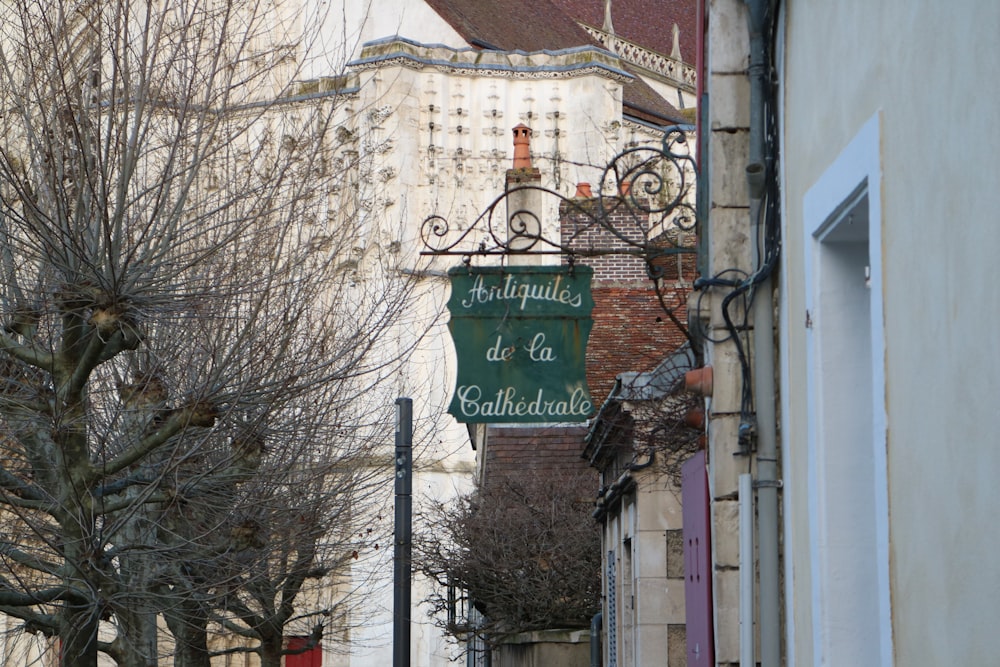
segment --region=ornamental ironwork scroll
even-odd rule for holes
[[[529,254],[557,254],[565,256],[572,265],[575,258],[609,255],[630,255],[645,260],[651,277],[657,278],[659,260],[668,255],[694,252],[695,210],[695,163],[686,139],[691,126],[667,127],[660,146],[636,146],[619,153],[604,167],[592,197],[567,197],[539,185],[518,183],[493,200],[471,224],[460,229],[452,226],[444,216],[431,215],[421,225],[422,255],[460,255],[466,265],[475,256]],[[544,196],[558,198],[560,205],[560,224],[556,233],[546,236],[543,225],[536,212],[521,208],[509,211],[516,194],[531,190],[538,191]]]

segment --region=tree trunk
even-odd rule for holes
[[[98,654],[97,646],[98,628],[99,620],[92,605],[67,604],[60,613],[60,630],[59,641],[60,663],[61,667],[96,667]]]
[[[281,667],[281,662],[283,650],[283,637],[279,634],[268,636],[261,637],[260,651],[261,667]]]
[[[165,615],[167,623],[175,642],[173,667],[210,667],[210,656],[207,639],[207,621],[200,604],[192,600],[183,600],[176,603]]]
[[[120,632],[124,633],[126,641],[122,642],[123,657],[119,667],[156,667],[158,660],[158,632],[157,621],[159,609],[155,601],[158,597],[154,592],[156,563],[153,555],[156,545],[155,528],[160,517],[158,511],[141,504],[138,489],[132,488],[125,494],[141,509],[131,511],[129,517],[125,519],[121,534],[124,541],[137,547],[135,552],[122,554],[119,558],[121,564],[119,573],[126,595],[126,607],[115,611],[120,620]]]
[[[174,667],[210,667],[210,655],[207,645],[207,633],[193,628],[191,631],[184,633],[184,639],[176,645],[174,659]]]
[[[63,542],[63,584],[67,590],[75,592],[73,596],[66,600],[59,612],[59,650],[61,667],[96,667],[98,654],[98,633],[101,613],[100,586],[95,566],[95,554],[97,550],[93,537],[95,533],[90,498],[86,492],[74,497],[64,497],[62,506],[70,511],[64,511],[59,521]],[[64,464],[69,473],[62,482],[69,488],[77,481],[71,474],[79,469],[73,466],[78,459],[66,455],[71,464]],[[70,447],[63,446],[62,452],[72,451]]]
[[[141,601],[132,609],[125,611],[120,609],[116,614],[119,621],[119,631],[125,640],[120,643],[122,654],[117,667],[157,667],[158,663],[157,652],[157,614],[146,601]]]

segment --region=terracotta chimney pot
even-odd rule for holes
[[[513,128],[514,155],[513,160],[513,169],[531,169],[532,165],[530,155],[530,142],[531,130],[525,124],[519,124]]]
[[[581,182],[577,184],[575,193],[574,198],[584,198],[588,199],[593,197],[591,189],[591,186],[589,182]]]

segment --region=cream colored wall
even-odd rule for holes
[[[685,647],[670,646],[670,640],[677,640],[670,634],[670,626],[685,624],[684,578],[668,578],[668,558],[676,558],[677,554],[667,553],[667,530],[680,530],[683,525],[680,501],[680,489],[667,477],[652,471],[637,474],[638,487],[635,494],[636,516],[634,542],[635,557],[633,567],[635,602],[635,628],[636,644],[634,666],[667,664],[667,657],[686,652]]]
[[[6,615],[0,615],[0,664],[9,665],[38,665],[42,667],[56,664],[58,660],[55,640],[48,639],[39,634],[30,634],[24,631],[22,621]]]
[[[807,509],[806,406],[798,389],[806,385],[803,271],[803,201],[806,194],[869,118],[881,113],[882,245],[891,568],[892,619],[896,665],[994,664],[1000,646],[992,621],[1000,615],[1000,569],[993,564],[1000,549],[1000,533],[994,529],[995,477],[1000,461],[995,435],[1000,428],[1000,355],[993,353],[994,331],[1000,324],[1000,293],[996,288],[995,250],[1000,246],[995,133],[999,119],[1000,49],[995,34],[1000,21],[1000,6],[993,3],[938,3],[904,0],[829,2],[792,0],[786,3],[786,56],[783,62],[784,259],[788,273],[784,285],[785,386],[788,412],[783,441],[789,534],[794,571],[785,574],[793,590],[793,664],[813,665]]]
[[[685,602],[684,555],[680,543],[670,544],[670,533],[680,533],[683,526],[680,489],[672,475],[658,461],[652,467],[627,473],[635,486],[607,506],[607,513],[601,520],[603,524],[602,549],[605,555],[602,568],[604,599],[602,643],[606,664],[610,664],[610,623],[615,622],[617,652],[613,658],[619,667],[641,667],[647,665],[683,664],[686,648],[684,644]],[[609,610],[608,552],[614,553],[615,611]]]

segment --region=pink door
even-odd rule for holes
[[[708,485],[705,452],[700,451],[682,465],[682,493],[685,582],[687,663],[691,667],[714,665],[713,613],[712,600],[712,568],[709,523],[710,519]]]

